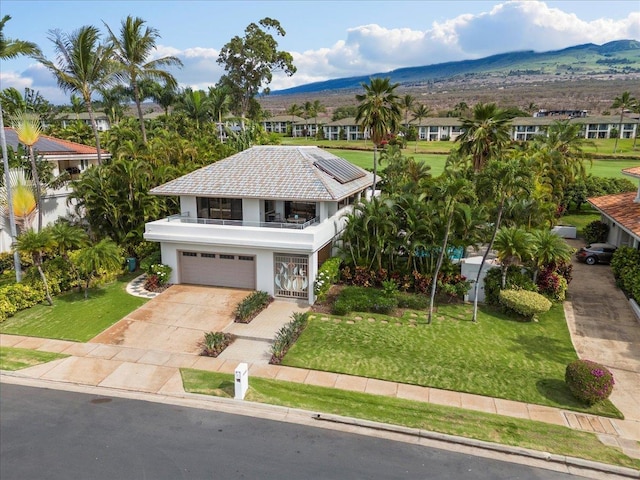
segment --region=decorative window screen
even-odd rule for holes
[[[294,298],[308,298],[308,288],[309,284],[308,273],[308,257],[301,255],[292,255],[275,253],[274,256],[274,287],[275,296]]]

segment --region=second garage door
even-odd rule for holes
[[[255,256],[231,254],[184,251],[178,253],[180,258],[180,282],[190,284],[255,289],[256,279]]]

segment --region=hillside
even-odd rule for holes
[[[330,80],[303,85],[270,93],[274,95],[312,93],[327,90],[358,89],[363,82],[367,82],[372,77],[390,77],[391,81],[405,87],[425,85],[445,81],[450,81],[463,78],[468,81],[497,76],[503,77],[562,76],[582,77],[593,75],[613,75],[640,74],[640,42],[632,40],[621,40],[602,45],[586,44],[555,51],[545,52],[524,51],[499,54],[479,59],[443,63],[425,66],[403,68],[384,73]]]
[[[495,102],[502,106],[515,106],[526,109],[532,102],[541,108],[576,108],[589,110],[592,115],[610,110],[613,99],[627,89],[636,97],[640,96],[640,42],[633,40],[621,40],[602,45],[588,44],[575,46],[556,51],[544,52],[525,51],[499,54],[480,59],[444,63],[419,67],[409,67],[372,75],[337,79],[313,83],[275,92],[259,98],[263,108],[274,115],[284,112],[290,104],[321,100],[329,116],[335,107],[356,104],[354,95],[361,92],[361,84],[371,77],[390,77],[392,82],[401,84],[398,90],[400,94],[410,93],[417,101],[430,107],[434,115],[450,109],[459,102],[466,102],[469,106],[479,102]]]

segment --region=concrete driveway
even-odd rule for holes
[[[91,340],[90,343],[125,346],[141,349],[177,353],[197,354],[201,352],[200,343],[203,339],[204,332],[213,331],[222,331],[233,322],[233,312],[237,304],[251,292],[245,290],[187,285],[174,285],[139,308]]]
[[[610,266],[597,264],[592,266],[573,261],[573,279],[569,286],[565,310],[574,345],[580,358],[592,360],[607,366],[613,372],[616,383],[611,398],[612,402],[623,412],[626,420],[635,423],[635,435],[640,438],[640,366],[640,324],[623,293],[615,286],[615,282]],[[569,242],[574,247],[581,246],[579,241]]]

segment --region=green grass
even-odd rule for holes
[[[252,377],[246,399],[250,401],[303,409],[318,412],[352,417],[471,438],[508,445],[518,446],[556,454],[582,458],[632,468],[640,468],[640,461],[626,456],[618,449],[606,446],[599,442],[595,434],[575,431],[565,427],[535,421],[520,419],[426,403],[302,384]],[[234,383],[232,374],[185,369],[181,369],[184,388],[188,392],[233,398],[234,393]]]
[[[580,211],[573,210],[559,218],[559,223],[563,225],[571,225],[576,227],[578,238],[583,236],[584,227],[588,224],[601,218],[600,213],[592,209],[584,209]]]
[[[472,309],[470,305],[440,305],[431,325],[425,325],[425,312],[410,313],[401,318],[367,314],[351,314],[345,317],[329,317],[316,314],[298,340],[283,359],[282,365],[339,373],[489,396],[586,412],[594,414],[621,418],[621,413],[608,401],[588,407],[575,400],[565,385],[564,376],[566,365],[578,357],[573,348],[561,305],[555,305],[536,322],[519,322],[488,309],[480,309],[478,324],[471,323]]]
[[[18,370],[58,359],[65,358],[69,355],[25,349],[9,347],[0,347],[0,370],[13,371]]]
[[[147,299],[132,296],[126,293],[125,289],[126,285],[136,275],[126,275],[114,282],[99,288],[91,289],[89,293],[89,298],[85,300],[84,293],[72,292],[54,297],[54,305],[51,307],[43,303],[19,312],[14,316],[0,323],[0,333],[11,334],[85,342],[92,338],[140,306],[146,303]]]
[[[337,156],[339,156],[362,168],[373,170],[373,151],[350,150],[328,149],[327,150]],[[414,157],[415,161],[421,161],[427,163],[431,168],[431,176],[438,176],[443,172],[447,156],[446,154],[427,154],[421,153],[415,154],[411,151],[405,151],[405,155]],[[378,165],[381,172],[387,165],[383,163]]]

